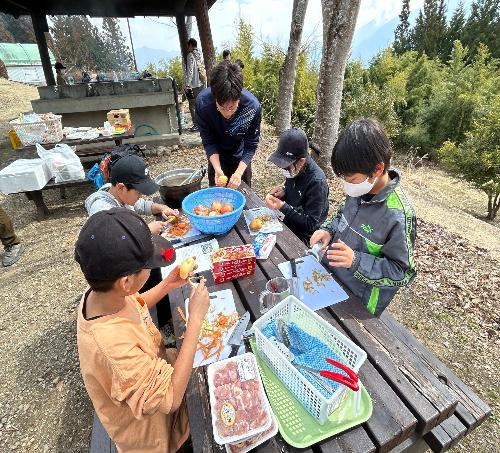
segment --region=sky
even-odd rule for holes
[[[221,49],[228,43],[234,42],[236,31],[236,25],[240,17],[253,26],[257,41],[264,39],[287,46],[292,12],[292,0],[218,0],[209,11],[210,20],[213,38],[216,48]],[[170,18],[158,18],[152,17],[142,18],[138,17],[130,20],[133,40],[135,48],[146,47],[171,51],[179,51],[179,43],[175,22]],[[358,29],[372,20],[381,25],[400,14],[401,0],[362,0],[356,27]],[[309,0],[303,32],[303,40],[321,40],[322,29],[320,0]],[[418,9],[423,5],[423,0],[414,0],[410,2],[411,9]],[[193,25],[194,37],[198,39],[197,26]],[[122,20],[122,28],[127,34],[126,21]]]
[[[231,46],[235,40],[239,18],[251,24],[254,29],[257,54],[259,50],[259,43],[265,41],[274,43],[286,48],[288,41],[292,11],[292,0],[217,0],[209,11],[212,34],[215,47],[219,51]],[[376,34],[386,24],[385,30],[380,32],[385,34],[381,42],[370,43],[382,48],[390,44],[393,34],[387,27],[389,22],[393,20],[393,28],[401,9],[402,0],[362,0],[355,30],[364,29],[354,36],[353,51],[360,53],[360,47],[369,46],[371,37],[366,38],[367,29]],[[162,17],[137,17],[129,20],[135,49],[145,47],[178,54],[180,50],[177,30],[174,18]],[[320,44],[322,39],[321,0],[309,0],[305,20],[302,42],[314,42]],[[410,9],[414,16],[423,5],[424,0],[410,0]],[[120,19],[120,25],[130,45],[126,19]],[[459,0],[448,0],[448,16],[454,10]],[[194,22],[192,37],[199,40],[196,22]],[[471,0],[464,0],[465,5],[471,4]],[[93,19],[97,26],[101,19]]]

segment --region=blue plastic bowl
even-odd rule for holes
[[[221,187],[213,187],[211,188],[201,189],[186,196],[182,202],[182,209],[189,219],[193,226],[203,233],[216,235],[223,234],[229,231],[239,219],[243,210],[246,201],[244,196],[237,190]],[[198,205],[202,205],[210,207],[216,199],[222,203],[231,203],[234,209],[232,212],[215,216],[201,216],[193,213],[193,209]]]

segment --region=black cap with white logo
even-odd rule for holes
[[[151,195],[159,190],[159,186],[151,178],[149,175],[149,170],[145,161],[140,157],[136,155],[128,155],[122,157],[112,165],[110,175],[110,180],[113,185],[118,183],[129,184],[143,195]]]
[[[269,156],[269,161],[270,161],[279,167],[285,169],[295,162],[299,159],[308,156],[308,150],[309,146],[307,137],[304,131],[298,128],[292,128],[286,130],[281,134],[278,146],[275,152]]]
[[[90,217],[81,230],[75,248],[75,259],[80,265],[82,272],[87,278],[97,280],[111,280],[135,273],[143,269],[151,269],[167,266],[175,261],[175,251],[169,241],[157,235],[152,235],[148,226],[142,218],[130,209],[122,208],[111,208],[113,209],[98,212]]]

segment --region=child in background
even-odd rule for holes
[[[151,195],[159,190],[159,186],[149,177],[149,170],[145,161],[140,157],[135,155],[123,156],[113,164],[110,174],[110,184],[105,184],[101,188],[86,199],[85,204],[88,215],[91,216],[97,212],[115,207],[124,207],[133,210],[138,214],[145,215],[162,214],[163,218],[173,215],[178,216],[178,210],[171,209],[166,205],[157,203],[141,198],[142,195]],[[161,221],[153,221],[148,224],[150,229],[153,234],[160,234],[167,224]]]
[[[322,263],[357,297],[370,313],[379,316],[390,302],[399,288],[410,284],[416,275],[414,248],[416,233],[416,217],[407,197],[400,186],[400,173],[390,166],[392,151],[390,141],[379,123],[370,119],[360,119],[349,124],[340,136],[334,148],[331,160],[333,171],[342,179],[347,197],[332,220],[313,233],[310,242],[311,246],[321,241],[326,252]]]
[[[208,292],[203,282],[191,291],[188,322],[180,351],[165,349],[159,332],[152,322],[148,309],[154,306],[162,295],[154,288],[139,295],[138,292],[148,278],[150,269],[165,266],[174,261],[175,253],[168,241],[151,233],[147,224],[130,209],[114,208],[94,214],[89,218],[80,233],[75,250],[75,257],[90,287],[83,296],[78,309],[77,322],[77,339],[81,370],[85,386],[99,418],[120,453],[164,453],[177,451],[189,436],[189,427],[183,399],[191,372],[202,323],[209,306]],[[166,292],[184,285],[187,281],[180,278],[178,266],[162,283]]]

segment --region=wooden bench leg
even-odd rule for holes
[[[37,220],[40,221],[44,219],[50,213],[44,201],[41,189],[36,191],[31,191],[26,193],[27,198],[35,203],[37,210]]]

